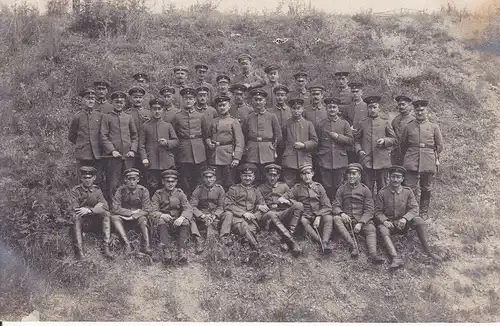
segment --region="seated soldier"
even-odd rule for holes
[[[216,173],[214,168],[208,166],[202,174],[203,182],[204,183],[196,187],[191,197],[190,203],[193,208],[193,214],[198,224],[203,224],[207,231],[207,239],[210,234],[216,232],[223,211],[224,205],[225,192],[222,186],[216,183]],[[197,243],[197,252],[201,253],[203,250],[201,239]],[[230,224],[227,227],[229,233]]]
[[[272,223],[284,242],[286,243],[294,256],[299,256],[302,251],[298,244],[292,238],[304,207],[301,203],[282,198],[290,189],[286,183],[278,181],[282,167],[275,164],[270,164],[265,167],[267,182],[259,186],[258,189],[264,198],[269,209],[263,216],[263,221],[267,224]],[[285,227],[284,223],[289,226],[289,230]]]
[[[156,191],[152,198],[152,216],[157,220],[160,237],[160,247],[162,250],[163,261],[167,265],[172,263],[172,244],[171,233],[175,234],[178,248],[178,263],[187,263],[188,259],[186,247],[189,239],[190,226],[192,233],[199,237],[199,233],[196,224],[193,220],[193,210],[185,194],[181,189],[176,187],[180,173],[174,170],[166,170],[162,172],[162,180],[164,187]]]
[[[427,237],[426,225],[423,219],[419,216],[419,208],[416,200],[411,188],[402,185],[406,172],[404,167],[394,165],[389,170],[390,177],[389,181],[389,185],[380,190],[375,199],[375,219],[378,225],[377,227],[392,260],[391,268],[398,268],[403,266],[403,262],[397,253],[393,243],[390,237],[391,233],[402,234],[406,234],[411,226],[415,227],[418,236],[423,246],[426,253],[433,259],[440,260],[438,256],[431,252],[428,242]]]
[[[332,220],[332,207],[325,190],[321,184],[313,181],[314,172],[312,165],[306,165],[300,168],[300,177],[302,181],[294,185],[289,192],[285,194],[282,198],[278,199],[278,202],[283,202],[283,199],[294,200],[303,204],[303,212],[300,220],[306,232],[312,239],[321,244],[323,253],[331,253],[333,249],[329,240],[333,229]],[[318,229],[320,226],[322,230],[322,236],[320,236]]]
[[[259,223],[262,217],[263,213],[269,210],[261,193],[253,184],[257,168],[254,164],[248,163],[239,167],[241,183],[230,187],[226,195],[224,203],[225,212],[222,217],[223,221],[223,226],[228,224],[231,220],[231,228],[233,232],[245,237],[252,249],[258,251],[258,244],[255,236],[260,228]],[[221,237],[227,236],[226,235],[221,227]]]
[[[131,250],[130,243],[127,237],[124,227],[124,223],[134,227],[138,225],[142,233],[144,240],[144,244],[142,250],[145,254],[151,255],[152,251],[149,238],[147,217],[151,207],[149,192],[146,188],[138,184],[140,177],[140,171],[134,168],[129,168],[124,173],[125,184],[120,186],[117,190],[113,198],[112,205],[112,214],[111,219],[116,230],[126,245],[126,254],[130,254]]]
[[[337,192],[333,203],[334,223],[336,229],[344,239],[348,242],[351,247],[351,256],[356,258],[359,254],[359,250],[356,243],[347,230],[346,225],[350,228],[354,235],[362,231],[366,239],[369,257],[373,263],[380,264],[384,262],[383,258],[377,255],[376,248],[376,229],[372,220],[374,211],[372,194],[368,187],[361,183],[361,176],[363,169],[359,163],[350,163],[347,168],[347,183],[340,186]]]
[[[74,235],[76,243],[76,258],[81,260],[84,256],[82,236],[82,227],[87,228],[92,225],[98,224],[102,224],[102,228],[104,235],[104,241],[103,252],[106,258],[112,258],[109,248],[110,234],[110,218],[108,205],[99,187],[94,185],[98,171],[94,167],[86,166],[82,166],[79,170],[81,178],[81,184],[71,189],[70,196],[70,207],[73,211],[72,219]]]

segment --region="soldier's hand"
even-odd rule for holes
[[[88,208],[82,207],[80,208],[75,209],[75,213],[77,217],[81,217],[89,213],[87,212]]]
[[[338,133],[334,132],[329,132],[329,134],[332,138],[336,140],[339,136]]]
[[[251,84],[247,83],[242,84],[248,89],[251,87]]]
[[[214,149],[215,147],[215,146],[214,142],[210,139],[206,139],[206,143],[207,145],[210,149]]]
[[[130,157],[131,158],[135,157],[135,153],[133,151],[129,151],[126,155],[126,157]]]
[[[252,220],[255,219],[255,218],[254,214],[247,212],[246,211],[243,215],[244,218],[248,220]]]
[[[185,219],[185,217],[181,216],[175,220],[174,223],[175,226],[180,226],[183,222]]]
[[[280,205],[281,204],[291,205],[291,203],[288,199],[281,197],[280,198],[279,197],[277,201]]]
[[[366,152],[362,150],[358,152],[359,156],[366,156]]]
[[[142,162],[145,167],[148,167],[149,163],[149,160],[148,159],[144,159]]]
[[[257,209],[264,213],[267,213],[269,211],[269,207],[266,205],[259,205],[258,204]]]
[[[387,227],[390,230],[394,229],[394,225],[391,221],[387,220],[383,222],[383,225]]]
[[[207,223],[209,219],[209,215],[207,214],[202,214],[200,217],[200,218],[203,222]]]
[[[343,222],[346,223],[352,223],[352,220],[350,216],[345,213],[341,213],[340,216]]]
[[[114,150],[115,151],[111,151],[113,152],[111,153],[114,158],[122,157],[121,156],[121,155],[118,151]]]
[[[301,142],[295,142],[293,146],[296,149],[301,149],[305,148],[305,144]]]
[[[234,168],[237,167],[239,165],[240,161],[236,159],[233,159],[230,165],[232,167],[230,168]]]
[[[321,216],[316,216],[314,222],[313,221],[313,226],[314,228],[318,228],[320,225],[321,220]]]
[[[362,223],[357,223],[355,226],[353,232],[354,230],[354,233],[358,234],[360,232],[363,225]]]
[[[406,226],[407,220],[405,218],[401,218],[398,222],[397,225],[399,229],[404,230],[405,226]]]
[[[138,219],[143,215],[139,213],[135,213],[131,215],[131,218],[134,219]]]
[[[377,144],[379,147],[383,146],[385,142],[384,138],[381,138],[377,140]]]
[[[168,141],[166,139],[162,138],[161,138],[157,141],[159,142],[161,146],[166,146],[168,145]]]
[[[173,219],[171,215],[169,214],[168,214],[165,213],[161,215],[161,218],[166,221],[169,222]]]

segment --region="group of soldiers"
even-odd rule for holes
[[[95,81],[94,87],[81,91],[82,109],[76,113],[70,125],[69,140],[74,143],[81,181],[71,192],[72,217],[77,258],[83,258],[82,230],[97,223],[104,233],[103,255],[112,258],[109,246],[112,225],[124,243],[127,255],[132,251],[125,229],[139,227],[143,238],[142,253],[151,254],[151,227],[157,227],[162,258],[165,264],[188,262],[186,246],[191,238],[194,242],[197,254],[203,252],[205,243],[199,230],[218,235],[223,248],[223,257],[227,258],[232,233],[238,234],[257,254],[261,248],[256,236],[261,230],[276,230],[282,241],[282,247],[298,257],[303,251],[294,238],[299,229],[316,242],[322,253],[327,254],[333,251],[331,239],[334,230],[349,244],[351,257],[360,255],[356,234],[365,236],[369,259],[377,265],[385,260],[377,254],[377,230],[391,258],[391,268],[403,267],[403,261],[393,245],[391,234],[406,234],[411,227],[415,229],[425,252],[435,260],[441,259],[430,248],[427,238],[426,221],[431,195],[431,184],[436,172],[443,141],[439,126],[427,119],[428,100],[413,100],[405,95],[395,97],[400,114],[391,121],[379,116],[381,96],[363,96],[363,83],[348,82],[349,72],[336,72],[336,87],[329,97],[323,85],[309,85],[307,72],[294,73],[295,86],[292,90],[280,82],[278,65],[268,65],[263,76],[252,67],[252,56],[243,54],[237,58],[242,73],[232,77],[219,73],[216,88],[205,80],[209,68],[205,63],[194,66],[197,78],[190,86],[187,82],[189,70],[186,66],[174,66],[175,83],[160,88],[158,96],[150,94],[148,74],[140,73],[133,75],[135,85],[126,92],[115,91],[107,98],[110,86],[106,81]],[[177,258],[173,254],[175,241],[177,245]]]

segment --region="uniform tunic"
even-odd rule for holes
[[[304,106],[306,106],[310,105],[311,101],[310,98],[310,94],[308,90],[306,89],[302,90],[297,90],[291,91],[288,95],[287,99],[299,98],[304,100]]]
[[[290,190],[289,186],[283,182],[277,182],[274,186],[270,186],[267,182],[258,186],[258,189],[261,193],[264,198],[266,203],[269,208],[273,210],[277,210],[279,205],[278,199],[288,193]]]
[[[330,201],[324,188],[320,183],[316,182],[312,182],[311,184],[306,184],[301,182],[294,185],[283,197],[287,199],[294,200],[303,204],[305,217],[321,216],[332,215],[332,207]]]
[[[358,102],[360,103],[353,102],[346,107],[345,118],[350,123],[351,127],[352,125],[356,130],[358,126],[364,119],[368,118],[368,113],[367,104],[363,101]]]
[[[374,205],[371,191],[368,187],[361,183],[353,187],[349,184],[344,184],[338,188],[333,205],[333,213],[336,215],[340,215],[341,213],[345,213],[356,220],[356,222],[367,223],[373,218],[374,212]]]
[[[280,106],[276,105],[271,108],[268,109],[269,112],[273,113],[277,116],[278,120],[279,123],[282,129],[283,130],[286,121],[292,118],[291,108],[287,105],[288,104],[283,103],[283,106]]]
[[[156,191],[151,200],[151,206],[152,216],[156,219],[161,219],[161,214],[168,214],[175,218],[182,216],[186,218],[191,222],[193,222],[193,209],[188,200],[186,194],[179,188],[169,191],[163,188]]]
[[[319,125],[321,121],[327,118],[327,116],[326,107],[321,103],[317,104],[319,105],[311,105],[305,108],[303,114],[304,118],[312,122],[316,130],[318,130]]]
[[[132,211],[139,209],[138,215],[146,216],[151,210],[151,203],[150,199],[149,192],[146,188],[138,184],[136,189],[130,189],[125,185],[121,185],[116,191],[112,201],[112,214],[128,217],[133,215]]]
[[[246,144],[245,153],[247,162],[261,164],[274,162],[276,153],[275,144],[280,142],[282,138],[282,132],[276,115],[267,111],[261,112],[254,112],[246,118],[243,124],[243,133],[246,138]]]
[[[230,116],[219,117],[214,120],[208,133],[208,137],[214,142],[216,142],[216,146],[214,150],[209,150],[209,163],[213,165],[230,165],[233,159],[241,160],[244,147],[244,138],[240,124],[236,119]]]
[[[313,123],[301,117],[297,120],[294,118],[289,119],[285,124],[283,139],[285,143],[285,150],[282,159],[282,165],[287,168],[298,169],[302,166],[308,164],[312,164],[312,153],[318,144],[318,140]],[[305,147],[304,149],[295,149],[293,146],[295,142],[300,142],[304,143]]]
[[[399,114],[391,121],[391,125],[395,133],[398,140],[400,140],[403,128],[410,122],[416,119],[415,118],[412,114],[404,115]]]
[[[258,189],[254,185],[247,187],[241,184],[237,184],[230,187],[226,195],[224,202],[224,206],[225,210],[232,212],[235,217],[241,218],[244,213],[248,212],[255,213],[258,205],[266,205],[265,201],[262,195]]]
[[[360,158],[360,163],[366,168],[373,169],[375,170],[388,168],[391,166],[390,149],[397,142],[395,133],[388,121],[379,117],[371,118],[371,117],[362,121],[359,125],[359,129],[355,134],[355,145],[357,153],[362,149],[366,154],[366,156]],[[381,148],[377,146],[377,139],[384,138],[384,143]]]
[[[268,94],[266,105],[266,106],[268,109],[276,106],[277,102],[276,101],[276,97],[273,90],[276,86],[280,86],[282,84],[278,82],[274,82],[276,83],[269,83],[264,87],[261,88],[266,91]]]
[[[163,120],[167,122],[172,123],[173,118],[175,114],[181,110],[173,105],[169,106],[171,107],[165,108],[165,109],[163,117]]]
[[[172,87],[175,89],[175,93],[174,94],[172,103],[175,107],[180,108],[184,107],[182,97],[180,94],[180,91],[185,88],[190,86],[185,83],[183,84],[179,84],[175,83]]]
[[[99,187],[93,185],[89,188],[86,188],[82,185],[77,185],[71,189],[70,194],[70,209],[74,210],[78,208],[86,207],[91,209],[93,214],[101,214],[107,212],[109,208],[108,204],[104,197],[102,192]]]
[[[337,87],[334,89],[333,96],[340,99],[341,100],[341,104],[339,105],[340,111],[345,115],[343,116],[347,116],[347,110],[349,106],[352,102],[352,98],[353,96],[350,88],[346,86],[347,87]]]
[[[419,208],[413,192],[410,187],[400,186],[398,190],[394,190],[388,186],[379,191],[375,199],[375,220],[380,223],[382,223],[387,220],[396,220],[404,218],[408,221],[412,221],[419,213]]]
[[[198,89],[196,88],[202,87],[206,87],[209,89],[208,96],[208,103],[212,103],[212,102],[215,97],[217,93],[214,87],[209,83],[203,80],[204,81],[200,81],[198,80],[193,83],[193,88]]]
[[[148,169],[161,170],[171,168],[175,166],[175,159],[173,149],[177,147],[179,143],[177,136],[171,124],[160,119],[153,119],[145,123],[139,135],[139,151],[141,160],[148,159],[149,163]],[[165,138],[167,142],[166,146],[161,145],[158,141],[161,138]]]
[[[125,112],[131,115],[135,124],[137,130],[140,131],[144,123],[150,120],[152,116],[151,111],[142,107],[138,109],[133,107],[129,109]],[[149,103],[148,106],[149,108]]]
[[[242,74],[235,75],[231,82],[234,84],[238,83],[243,84],[250,84],[250,86],[247,91],[251,91],[253,89],[262,87],[266,85],[266,80],[255,71],[251,71],[247,74],[241,73]]]
[[[192,108],[190,111],[182,110],[180,112],[176,113],[172,121],[172,124],[179,139],[178,153],[176,159],[177,163],[191,163],[198,164],[206,161],[206,155],[204,143],[204,139],[206,139],[207,131],[206,121],[203,113],[201,113]]]
[[[207,126],[211,126],[215,118],[216,118],[219,116],[217,111],[214,107],[207,105],[207,106],[203,108],[196,105],[195,104],[195,109],[199,112],[204,114],[207,124]]]
[[[203,184],[198,186],[193,192],[191,196],[190,203],[193,208],[194,217],[199,218],[203,214],[214,214],[218,219],[224,211],[225,192],[222,186],[218,184],[216,184],[210,188]]]
[[[106,114],[111,113],[114,109],[113,104],[108,101],[109,100],[104,99],[102,100],[96,99],[95,110],[99,111],[104,114]]]
[[[421,173],[429,173],[434,174],[436,171],[436,154],[439,155],[443,148],[443,139],[440,129],[438,125],[427,120],[421,122],[414,120],[406,125],[403,129],[401,136],[401,150],[404,156],[404,161],[403,166],[409,171],[415,171]]]
[[[334,121],[332,118],[328,117],[321,122],[318,129],[319,145],[317,153],[318,161],[319,166],[328,169],[337,169],[347,167],[348,161],[347,150],[350,149],[354,141],[351,129],[347,121],[340,118]],[[338,134],[338,138],[335,140],[330,136],[329,132],[334,132]]]
[[[68,139],[75,145],[75,155],[77,160],[93,160],[98,159],[102,156],[99,132],[100,134],[101,122],[104,116],[101,112],[94,110],[90,111],[82,110],[74,115],[70,125]]]
[[[244,124],[243,123],[247,116],[254,112],[254,109],[246,103],[239,105],[233,103],[229,112],[232,117],[236,119],[237,119],[240,124]]]
[[[138,148],[138,132],[132,118],[129,114],[122,112],[118,113],[114,111],[111,113],[103,116],[100,132],[100,138],[105,154],[109,154],[116,149],[122,156],[122,159],[126,159],[125,156],[129,151],[137,152]]]

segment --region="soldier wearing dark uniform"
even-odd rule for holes
[[[164,103],[162,99],[152,99],[149,104],[152,114],[152,118],[144,124],[139,134],[139,152],[142,163],[147,169],[147,184],[149,192],[153,193],[162,186],[161,172],[164,170],[175,168],[175,159],[174,150],[178,147],[179,141],[173,127],[170,123],[163,120],[164,114]]]
[[[150,242],[148,228],[148,216],[151,210],[150,196],[148,190],[144,187],[138,184],[140,177],[140,170],[133,168],[125,170],[124,174],[125,184],[121,186],[117,189],[112,202],[111,219],[116,230],[126,245],[126,253],[130,254],[131,250],[129,241],[124,227],[124,223],[133,227],[139,226],[143,237],[144,242],[141,250],[148,255],[152,255],[152,250],[150,246]]]
[[[346,113],[348,107],[351,103],[353,99],[352,100],[352,95],[351,90],[348,86],[349,82],[347,77],[349,76],[349,72],[344,71],[335,72],[336,82],[336,87],[333,93],[333,96],[341,100],[341,104],[339,105],[340,109],[344,116],[347,116]]]
[[[256,178],[258,182],[264,181],[265,175],[264,166],[275,161],[276,157],[276,144],[280,142],[282,138],[282,131],[277,118],[275,114],[271,113],[266,110],[266,98],[268,94],[264,91],[260,89],[252,90],[252,95],[255,111],[246,118],[242,126],[243,132],[246,138],[246,146],[244,154],[246,162],[256,164],[257,168]]]
[[[136,81],[137,85],[141,87],[145,90],[145,95],[144,93],[143,98],[142,107],[145,109],[149,109],[148,104],[149,106],[149,101],[154,98],[154,95],[148,92],[149,86],[149,77],[147,74],[143,73],[135,73],[137,74],[133,75],[133,79]]]
[[[127,96],[124,92],[118,91],[110,95],[114,106],[114,111],[104,116],[100,127],[100,138],[104,154],[108,155],[106,169],[108,186],[110,193],[108,198],[112,198],[120,182],[123,171],[133,167],[134,163],[134,158],[138,149],[138,131],[131,115],[122,111],[125,106]]]
[[[242,124],[246,117],[250,114],[254,112],[253,108],[245,102],[245,97],[246,87],[242,84],[234,84],[230,86],[230,91],[233,99],[230,110],[230,114],[233,118],[237,119],[240,124]],[[223,94],[218,96],[224,96]]]
[[[162,96],[165,104],[165,110],[163,120],[167,122],[171,123],[175,114],[181,110],[179,108],[174,106],[173,102],[175,93],[175,88],[171,86],[163,86],[160,90],[159,94]]]
[[[266,85],[266,80],[258,73],[253,69],[252,64],[252,57],[248,54],[241,54],[238,58],[238,62],[240,66],[241,73],[234,76],[233,81],[234,83],[238,83],[242,84],[246,86],[248,93],[255,89],[260,88]]]
[[[163,262],[167,265],[172,263],[172,234],[175,234],[178,248],[178,253],[177,257],[179,263],[187,263],[188,257],[186,249],[190,230],[197,239],[197,251],[200,249],[198,243],[200,235],[193,217],[193,209],[188,200],[186,195],[181,189],[176,187],[179,174],[174,170],[164,170],[162,174],[164,188],[157,190],[152,198],[152,215],[158,224],[160,239],[160,247],[162,251]]]
[[[315,85],[310,87],[309,88],[310,98],[311,104],[305,107],[303,115],[308,120],[312,122],[315,128],[319,127],[319,123],[327,117],[326,109],[323,100],[323,95],[325,88],[321,85]]]
[[[310,103],[310,95],[308,89],[307,91],[308,74],[304,72],[298,72],[293,75],[293,76],[295,80],[296,86],[295,90],[291,91],[288,95],[289,98],[300,98],[304,100],[304,106],[306,106],[307,107]]]
[[[200,175],[206,164],[206,153],[203,139],[207,139],[208,126],[204,114],[199,112],[194,108],[196,92],[193,88],[188,87],[181,90],[184,105],[183,109],[173,117],[172,124],[179,139],[179,144],[176,159],[176,164],[180,173],[180,186],[186,194],[191,194],[194,189],[200,182]]]
[[[226,96],[230,97],[231,95],[230,87],[231,79],[227,74],[220,74],[216,77],[217,87],[217,96]]]
[[[303,204],[304,209],[300,221],[308,235],[317,242],[321,244],[324,253],[331,253],[333,248],[330,242],[330,238],[333,227],[332,207],[325,190],[321,184],[313,181],[314,172],[312,165],[305,165],[300,170],[301,182],[294,185],[288,193],[283,196],[284,199],[293,200]],[[318,229],[321,227],[322,232],[320,236]]]
[[[333,204],[333,210],[334,216],[333,220],[336,230],[340,233],[341,237],[347,241],[351,247],[351,256],[356,258],[359,254],[359,250],[356,246],[354,241],[346,227],[346,224],[356,234],[362,232],[365,237],[368,250],[368,254],[372,262],[376,264],[380,264],[384,262],[383,258],[377,255],[376,242],[376,229],[372,220],[374,213],[374,206],[372,194],[368,187],[361,183],[362,166],[357,163],[350,163],[347,169],[347,183],[340,186],[336,194]]]
[[[70,196],[70,208],[72,212],[73,231],[75,240],[76,254],[77,259],[82,259],[84,255],[82,235],[82,231],[97,224],[101,224],[104,235],[103,253],[108,258],[112,258],[109,248],[110,236],[110,217],[108,205],[100,189],[93,184],[96,179],[97,170],[93,167],[89,166],[83,166],[79,169],[81,180],[81,184],[71,189]]]
[[[368,117],[368,113],[367,104],[363,100],[363,93],[362,89],[365,85],[362,83],[352,82],[348,84],[350,91],[352,95],[352,100],[350,104],[345,107],[347,111],[341,112],[344,117],[355,130],[360,122]],[[342,106],[342,99],[340,104]],[[343,92],[347,93],[346,91]]]
[[[130,97],[131,107],[125,112],[131,115],[138,131],[140,131],[143,124],[151,119],[151,112],[149,109],[149,101],[144,107],[143,105],[144,101],[144,97],[146,93],[145,89],[139,86],[135,86],[129,89],[128,94]]]
[[[406,171],[405,167],[397,166],[393,166],[389,169],[390,177],[390,181],[389,185],[381,190],[376,197],[375,202],[375,220],[378,225],[377,227],[392,260],[391,268],[398,268],[403,266],[403,261],[398,254],[390,237],[391,233],[402,234],[406,234],[411,227],[414,227],[426,253],[432,258],[436,260],[441,260],[438,256],[432,252],[428,243],[428,238],[425,221],[419,215],[418,205],[415,196],[410,188],[402,185]]]
[[[428,100],[418,100],[413,102],[415,116],[415,120],[407,124],[403,129],[401,136],[401,151],[404,158],[403,165],[408,171],[405,178],[405,185],[410,187],[416,196],[420,184],[420,216],[426,220],[431,197],[431,185],[439,163],[438,159],[440,154],[443,149],[443,138],[439,126],[435,123],[430,122],[427,117]]]
[[[229,115],[230,105],[230,97],[218,96],[215,101],[219,115],[213,122],[208,132],[206,143],[209,149],[208,158],[208,163],[215,168],[217,180],[227,189],[235,183],[235,169],[239,164],[241,160],[244,146],[244,138],[240,124],[236,119]]]
[[[386,186],[387,174],[388,169],[391,165],[390,154],[390,148],[397,143],[395,134],[389,122],[379,117],[379,108],[380,96],[371,96],[364,99],[368,106],[368,110],[369,118],[362,121],[359,125],[359,129],[355,134],[355,147],[359,157],[359,163],[364,167],[363,183],[375,194],[374,184],[377,184],[377,191]]]
[[[104,114],[105,114],[109,113],[113,111],[113,106],[107,99],[108,91],[109,93],[110,84],[106,81],[100,80],[102,81],[95,81],[93,85],[94,85],[96,93],[96,102],[95,109],[99,111]]]
[[[328,117],[319,124],[318,132],[319,144],[317,154],[319,168],[320,180],[332,201],[338,189],[343,181],[346,169],[348,165],[348,158],[347,151],[353,147],[354,141],[351,129],[348,122],[339,117],[339,110],[340,99],[334,98],[326,98],[324,102],[326,106]]]
[[[292,252],[294,256],[300,255],[302,251],[300,247],[295,241],[293,237],[295,231],[303,210],[303,205],[299,202],[282,198],[290,189],[286,183],[278,181],[282,168],[278,165],[274,164],[270,164],[265,167],[266,173],[266,183],[262,184],[258,188],[264,198],[269,211],[265,212],[262,219],[265,224],[269,223],[273,225],[283,241]],[[288,229],[284,226],[288,224]]]
[[[173,103],[175,107],[180,108],[182,108],[184,105],[182,101],[182,97],[181,90],[187,87],[190,87],[187,85],[188,73],[188,68],[185,66],[175,66],[173,69],[175,80],[174,79],[174,84],[173,86],[175,90]]]
[[[289,101],[292,113],[292,118],[286,121],[283,130],[283,140],[285,147],[282,158],[282,163],[284,170],[284,179],[290,188],[297,182],[300,167],[312,164],[312,156],[318,144],[318,138],[312,122],[307,120],[303,116],[303,106],[304,100],[296,98]]]
[[[409,97],[402,95],[395,97],[398,106],[399,114],[391,121],[391,125],[396,135],[398,142],[398,144],[393,147],[391,154],[391,159],[393,164],[398,165],[403,165],[403,158],[401,154],[400,141],[401,143],[401,134],[403,129],[407,124],[415,119],[411,112],[411,105],[412,101]]]
[[[201,86],[196,89],[197,95],[196,94],[197,102],[195,105],[195,109],[199,112],[204,113],[206,121],[208,126],[212,125],[213,120],[218,116],[217,109],[209,105],[209,101],[210,89],[205,86]]]
[[[272,64],[271,64],[264,69],[265,74],[266,73],[268,81],[266,85],[263,88],[269,95],[267,102],[267,108],[269,109],[275,107],[277,103],[275,94],[274,89],[282,84],[279,81],[279,71],[280,67],[278,65]]]
[[[274,113],[277,117],[282,130],[283,131],[285,126],[285,122],[291,118],[292,116],[291,110],[287,103],[287,94],[289,93],[289,89],[283,85],[277,85],[273,90],[276,103],[274,107],[268,108],[269,112]],[[283,140],[277,144],[277,155],[276,162],[280,164],[282,159],[283,153],[285,149],[285,144]]]
[[[194,66],[196,74],[196,81],[194,81],[193,85],[196,89],[203,86],[204,87],[208,88],[208,102],[206,103],[213,103],[213,101],[216,95],[216,91],[214,87],[209,83],[206,80],[207,73],[209,69],[208,65],[201,63],[199,63]]]

